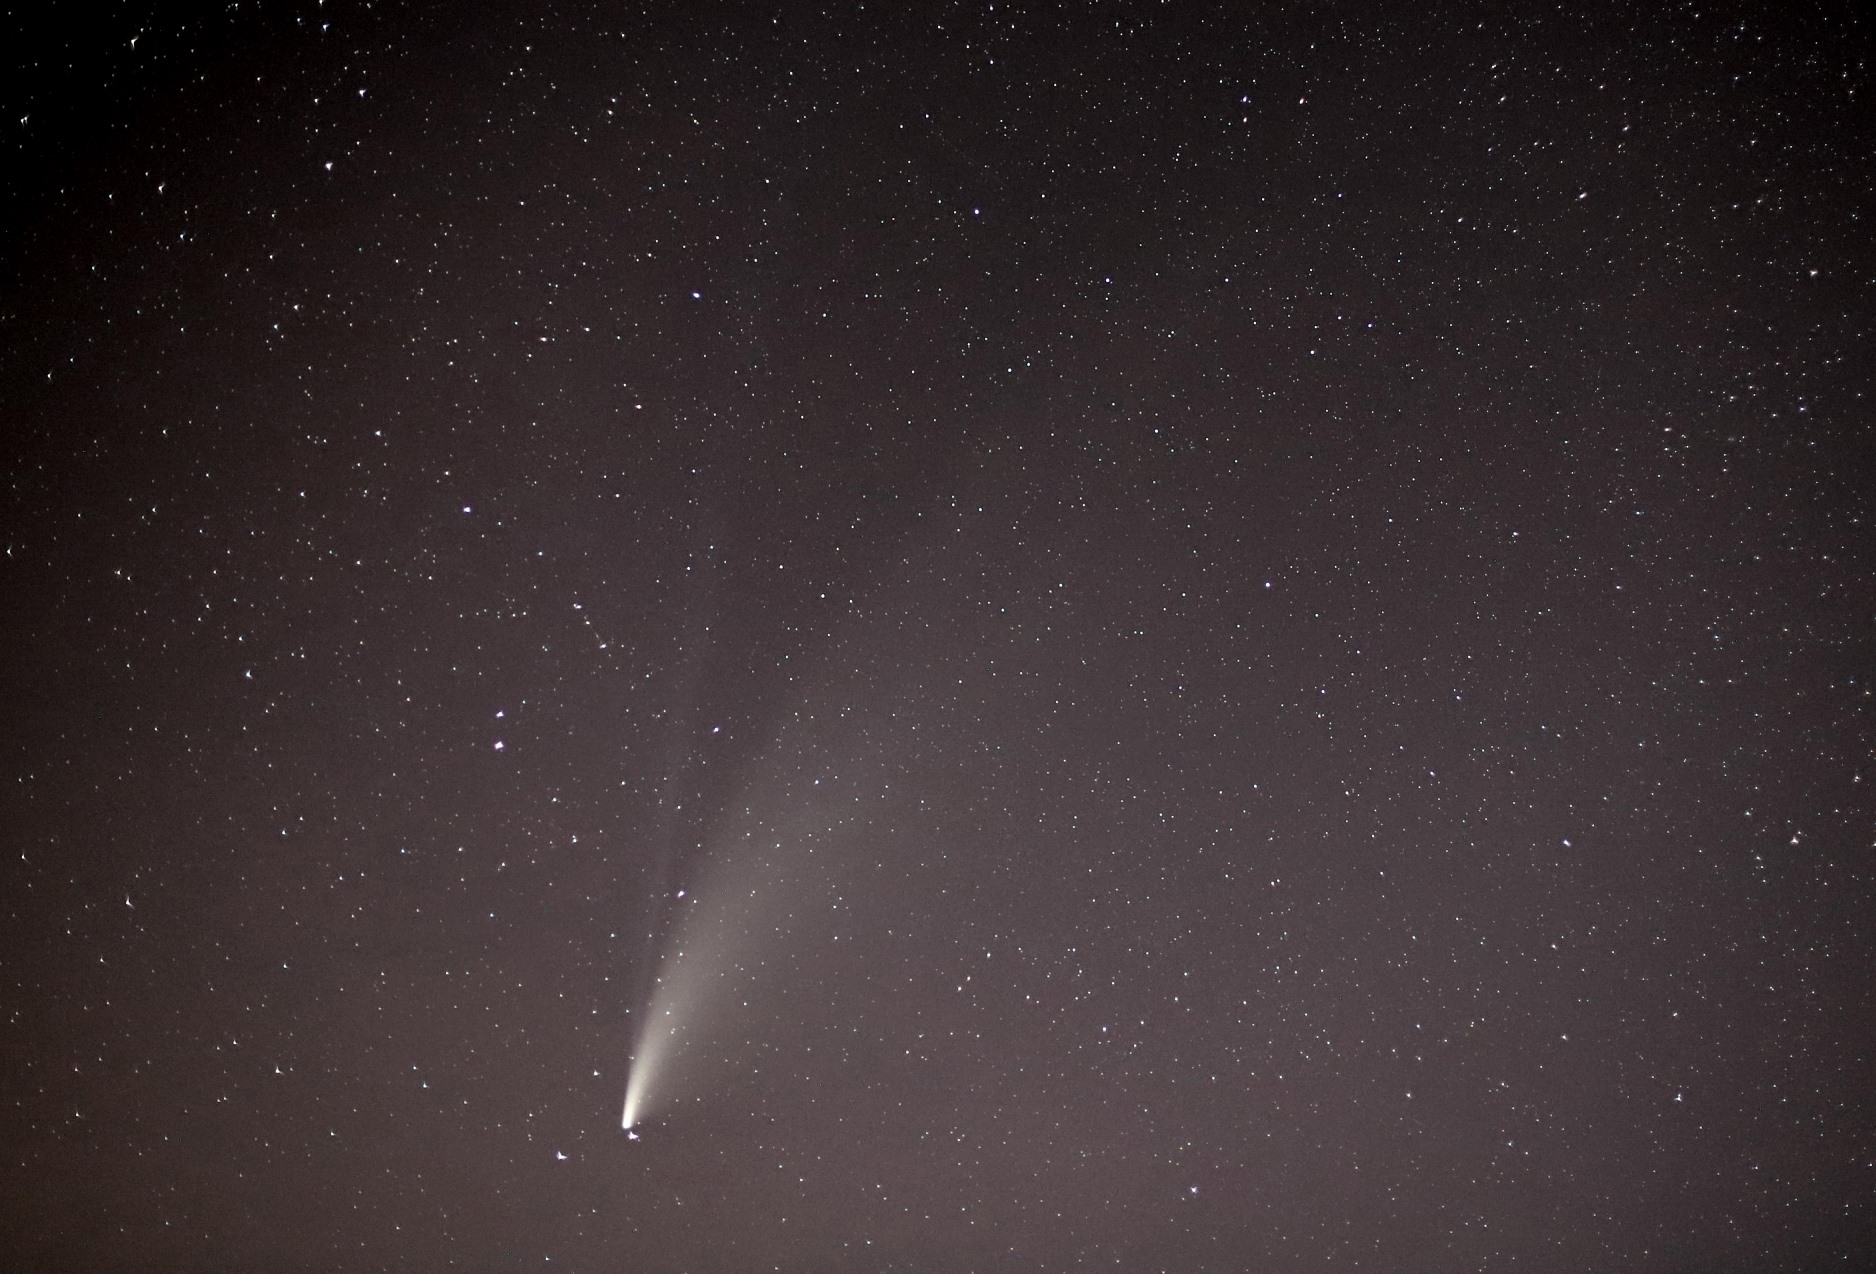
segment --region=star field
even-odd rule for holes
[[[35,1270],[1079,1271],[1851,1271],[1876,1252],[1876,761],[1873,756],[1869,27],[1849,6],[937,5],[295,3],[178,15],[130,7],[8,19],[0,137],[0,621],[8,728],[0,739],[0,1264]],[[628,1138],[619,1115],[632,1057],[660,1020],[682,1030]]]

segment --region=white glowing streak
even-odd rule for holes
[[[641,1033],[629,1071],[625,1090],[621,1127],[629,1132],[643,1117],[652,1089],[653,1081],[660,1073],[676,1028],[658,1020],[662,1017],[667,1019],[671,1013],[661,984],[651,1003],[647,1028]]]
[[[704,1091],[750,1025],[737,1019],[751,997],[749,984],[762,961],[752,958],[758,945],[788,931],[790,913],[808,879],[819,870],[805,851],[806,838],[794,828],[770,830],[768,847],[724,857],[708,871],[709,884],[687,900],[675,921],[636,1043],[625,1089],[621,1126],[628,1132],[677,1098]],[[825,825],[827,816],[811,806],[800,818]]]
[[[750,985],[767,962],[757,958],[764,944],[789,941],[807,899],[825,891],[837,836],[852,836],[858,827],[853,811],[856,789],[884,791],[870,747],[841,735],[839,749],[791,733],[776,742],[775,755],[811,758],[832,753],[843,757],[841,781],[827,781],[798,761],[784,774],[751,784],[743,796],[744,818],[716,829],[717,851],[703,867],[703,879],[675,915],[627,1079],[620,1125],[628,1132],[681,1097],[697,1096],[709,1088],[746,1041],[753,1022],[743,1013],[755,998]],[[854,727],[842,714],[843,731]]]
[[[631,1130],[635,1121],[642,1096],[635,1066],[628,1078],[623,1105],[621,1128],[627,1131]]]
[[[747,933],[753,912],[752,900],[772,891],[759,888],[752,890],[718,890],[713,904],[689,906],[677,919],[670,950],[663,959],[628,1073],[620,1126],[629,1132],[657,1107],[672,1100],[674,1088],[696,1087],[696,1058],[679,1067],[677,1056],[689,1038],[701,1032],[708,1039],[720,1024],[727,986],[735,982],[736,955],[746,942],[729,936]],[[751,866],[745,862],[740,869],[746,874]]]
[[[619,1117],[619,1128],[629,1131],[645,1112],[645,1098],[651,1094],[651,1083],[664,1059],[664,1054],[673,1036],[669,1029],[649,1032],[638,1043],[638,1056],[632,1057],[632,1069],[625,1079],[625,1113]]]

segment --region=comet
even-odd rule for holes
[[[680,1090],[701,1083],[697,1058],[686,1058],[678,1065],[687,1045],[700,1040],[720,1043],[725,1032],[724,1012],[731,982],[741,976],[743,943],[734,939],[749,933],[747,906],[734,906],[719,898],[712,906],[687,905],[673,920],[671,947],[662,959],[628,1072],[621,1115],[621,1127],[630,1137],[651,1111],[666,1104]],[[745,902],[763,897],[760,886],[753,890],[736,890]],[[712,889],[712,896],[733,892],[726,889]]]
[[[673,895],[674,908],[638,1031],[624,1089],[620,1126],[629,1137],[650,1118],[666,1113],[678,1099],[702,1097],[745,1057],[752,1034],[772,1019],[762,1006],[774,1000],[757,980],[777,963],[765,958],[777,942],[800,941],[804,913],[823,914],[826,907],[809,907],[809,900],[829,887],[828,829],[838,817],[829,807],[836,801],[852,801],[844,791],[838,796],[817,781],[802,784],[807,790],[752,793],[746,811],[792,807],[789,817],[775,821],[752,813],[717,831],[692,887]]]
[[[633,1004],[637,1027],[623,1093],[620,1126],[629,1139],[648,1122],[726,1086],[767,1032],[776,1028],[788,988],[773,982],[798,966],[790,952],[825,949],[832,944],[826,931],[859,838],[869,838],[889,784],[884,772],[886,729],[879,723],[859,720],[849,709],[823,713],[804,709],[788,716],[771,744],[747,761],[740,787],[713,798],[714,813],[692,813],[680,824],[693,851],[677,859],[677,784],[669,789],[669,820],[651,828],[650,915]]]
[[[662,1036],[653,1041],[647,1041],[635,1057],[629,1073],[624,1098],[621,1127],[632,1140],[637,1138],[634,1128],[641,1118],[652,1077],[657,1073],[663,1050],[660,1045],[670,1037]]]

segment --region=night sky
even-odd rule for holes
[[[290,0],[184,12],[118,3],[0,22],[0,758],[0,1268],[41,1271],[1590,1271],[1851,1270],[1876,1264],[1876,139],[1869,28],[1850,4],[1501,6],[1323,3],[433,5]],[[665,1040],[632,1135],[620,1125],[631,1058]]]

